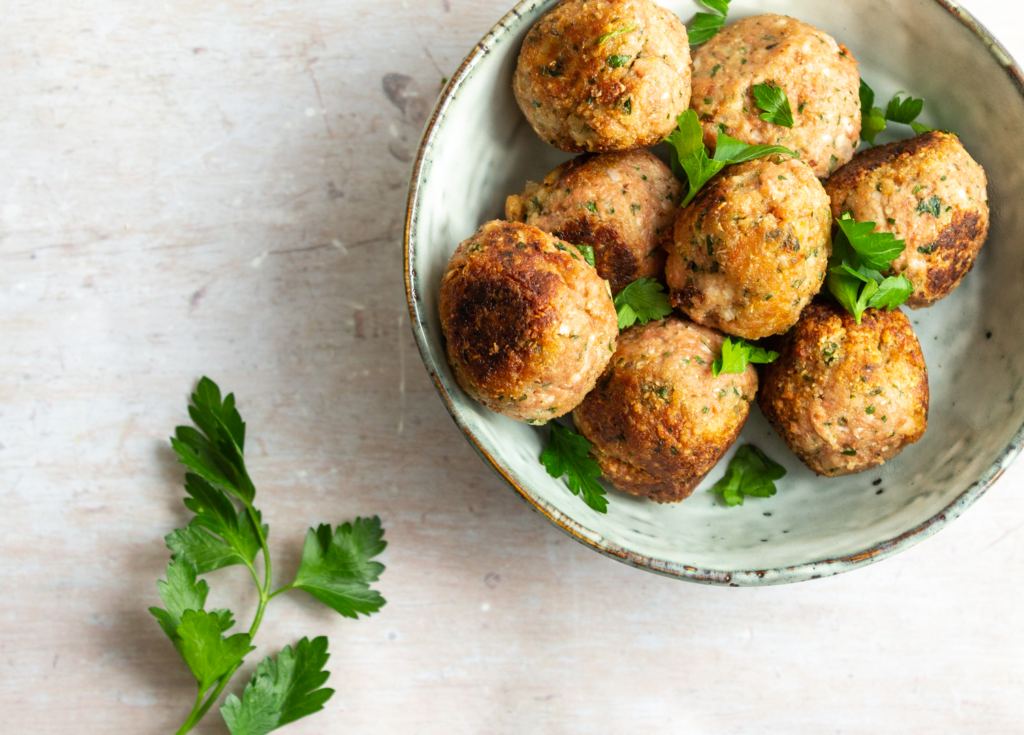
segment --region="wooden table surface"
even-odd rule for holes
[[[0,358],[0,730],[6,733],[173,733],[192,707],[194,681],[148,612],[169,555],[161,538],[190,518],[181,503],[183,474],[166,441],[174,425],[187,421],[186,396],[203,373],[236,392],[249,427],[249,459],[282,581],[296,570],[306,526],[380,513],[388,534],[383,613],[357,622],[341,618],[308,598],[284,596],[271,604],[244,673],[261,657],[305,635],[329,635],[334,698],[324,712],[288,727],[290,733],[939,733],[1024,733],[1024,494],[1024,463],[1011,470],[979,504],[940,535],[884,563],[840,577],[771,589],[709,589],[639,572],[586,550],[533,513],[479,460],[453,424],[427,378],[411,337],[402,281],[401,238],[408,176],[421,128],[442,82],[512,0],[305,0],[142,3],[132,0],[9,0],[0,20],[0,156],[0,328],[6,337]],[[966,4],[1024,59],[1024,13],[1000,0],[971,0]],[[244,571],[237,567],[210,575],[212,606],[232,606],[245,626],[255,609]],[[195,732],[227,732],[215,712]]]

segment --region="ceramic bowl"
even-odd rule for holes
[[[807,580],[847,571],[886,558],[925,539],[956,518],[996,481],[1024,444],[1024,320],[1018,315],[1024,266],[1024,175],[1019,146],[1024,137],[1024,75],[998,42],[965,11],[949,0],[809,0],[733,1],[730,19],[768,12],[790,15],[822,29],[850,48],[881,101],[902,89],[926,100],[924,123],[957,132],[968,150],[988,171],[992,232],[976,267],[954,294],[928,310],[909,312],[929,366],[931,394],[930,426],[925,438],[879,469],[834,480],[817,477],[793,456],[755,407],[738,443],[753,442],[788,469],[776,496],[732,508],[704,490],[722,476],[727,461],[720,462],[689,500],[677,505],[660,505],[611,490],[608,515],[594,513],[538,463],[548,431],[498,416],[470,399],[457,385],[447,364],[438,314],[438,286],[450,255],[482,222],[503,217],[503,200],[568,157],[540,141],[516,107],[511,82],[520,46],[530,26],[557,1],[528,0],[517,5],[471,52],[443,93],[424,136],[412,179],[405,242],[407,290],[415,337],[426,366],[452,416],[484,460],[535,509],[585,545],[632,565],[685,580],[726,585],[763,585]],[[689,23],[698,7],[688,0],[663,0],[662,4]]]

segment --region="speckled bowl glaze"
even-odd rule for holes
[[[734,586],[796,582],[844,572],[886,558],[925,539],[956,518],[996,481],[1024,444],[1024,325],[1019,304],[1024,284],[1024,167],[1019,148],[1024,136],[1024,75],[998,42],[965,11],[949,0],[771,0],[733,0],[731,19],[768,12],[793,16],[825,30],[851,49],[881,100],[902,89],[927,100],[924,123],[958,132],[969,152],[988,170],[992,233],[975,269],[953,295],[927,311],[909,312],[929,366],[932,399],[929,430],[924,439],[878,470],[844,478],[822,479],[803,467],[755,408],[738,444],[754,442],[789,470],[775,498],[749,499],[743,507],[727,508],[717,496],[702,492],[724,474],[723,460],[688,501],[673,506],[659,505],[611,490],[608,516],[593,512],[537,462],[548,431],[497,416],[470,399],[457,387],[446,361],[438,313],[438,290],[444,268],[455,247],[485,221],[502,217],[505,196],[520,191],[527,179],[538,181],[567,156],[539,141],[515,105],[511,81],[520,46],[530,26],[557,1],[526,0],[514,8],[474,49],[445,89],[427,129],[412,177],[405,245],[407,289],[414,333],[424,362],[452,416],[481,456],[535,509],[585,545],[634,566],[686,580]],[[688,0],[662,2],[688,23],[699,8]],[[883,143],[908,130],[887,131]]]

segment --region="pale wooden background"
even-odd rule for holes
[[[587,551],[531,512],[478,460],[449,418],[423,370],[410,334],[401,276],[400,239],[408,174],[422,123],[440,87],[475,41],[503,14],[512,0],[143,1],[8,0],[0,17],[0,331],[5,337],[0,363],[0,730],[6,733],[172,733],[192,706],[192,679],[147,612],[168,555],[161,537],[189,517],[180,504],[182,475],[165,438],[185,416],[185,395],[204,372],[238,393],[250,430],[250,461],[282,575],[293,574],[306,525],[380,513],[388,531],[383,614],[353,623],[302,597],[275,600],[259,634],[260,656],[306,634],[330,635],[335,696],[325,712],[290,727],[290,733],[986,733],[1024,733],[1024,531],[1024,463],[1010,472],[978,506],[934,539],[869,570],[793,587],[750,590],[703,588],[636,571]],[[1023,58],[1024,13],[1000,0],[967,3]],[[231,594],[247,581],[237,568],[211,575],[213,604],[233,604],[243,622],[252,615],[253,599]],[[200,733],[227,732],[213,715]]]

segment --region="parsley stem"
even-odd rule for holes
[[[201,706],[203,702],[203,691],[197,687],[198,690],[195,704],[189,716],[175,735],[183,735],[191,730],[194,726],[205,713],[205,710],[201,710]]]
[[[260,596],[258,608],[248,634],[249,640],[253,640],[260,626],[268,602],[276,594],[289,588],[283,588],[272,594],[269,592],[272,579],[272,565],[266,537],[256,511],[250,503],[246,503],[246,507],[256,531],[263,554],[265,565],[264,580],[260,582],[254,566],[248,565]],[[195,705],[189,716],[176,735],[185,735],[201,720],[217,700],[229,681],[243,662],[239,662],[221,678],[217,687],[207,699],[203,702],[203,692],[199,692]]]

